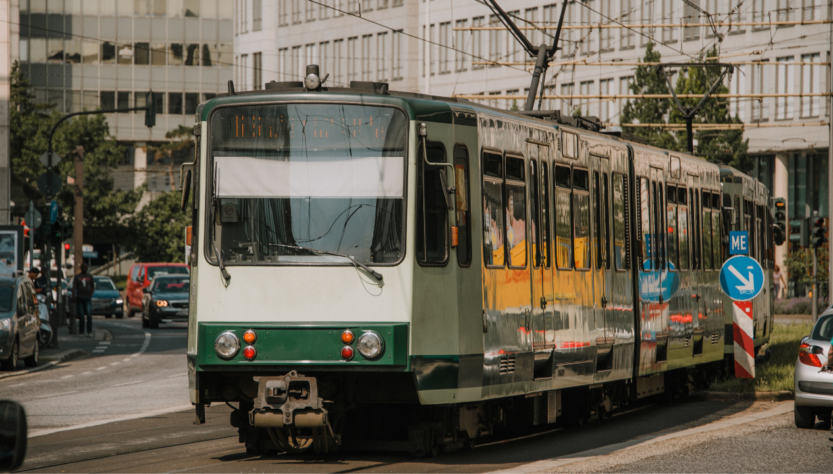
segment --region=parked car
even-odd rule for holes
[[[160,274],[167,274],[190,275],[189,267],[185,264],[173,263],[137,263],[130,266],[128,274],[126,296],[127,309],[126,309],[128,317],[132,317],[137,312],[142,313],[144,309],[142,305],[143,299],[143,290],[149,286],[155,275]]]
[[[21,358],[27,367],[34,367],[38,364],[39,350],[38,338],[39,334],[39,310],[35,292],[31,280],[24,276],[0,276],[0,364],[3,370],[12,371],[16,369]]]
[[[795,407],[794,411],[795,425],[800,428],[811,428],[815,426],[816,418],[826,423],[829,428],[833,406],[833,372],[827,367],[833,335],[833,308],[830,308],[820,316],[809,336],[805,336],[801,341],[794,376]]]
[[[158,328],[160,322],[188,322],[189,288],[190,276],[186,275],[163,274],[155,277],[150,285],[143,290],[144,296],[142,319],[142,327]]]
[[[112,279],[108,277],[94,276],[94,281],[95,287],[91,302],[92,310],[92,315],[102,315],[106,318],[111,318],[115,315],[118,318],[124,318],[124,301],[120,292],[123,288],[117,287]],[[69,291],[69,300],[72,310],[75,311],[75,303],[72,294],[72,286],[70,281]]]

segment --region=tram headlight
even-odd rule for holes
[[[357,339],[357,349],[362,356],[368,359],[375,359],[381,356],[384,351],[384,340],[380,335],[373,331],[366,331]]]
[[[238,338],[232,331],[227,331],[222,333],[216,338],[214,346],[215,347],[215,351],[220,358],[227,359],[233,358],[238,352],[240,348],[240,343]]]

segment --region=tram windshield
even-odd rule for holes
[[[214,261],[217,250],[225,265],[270,264],[352,264],[350,260],[339,256],[319,254],[312,250],[348,255],[365,264],[390,264],[399,262],[404,252],[402,233],[404,211],[406,147],[408,120],[400,110],[389,107],[343,104],[268,104],[220,108],[211,115],[209,151],[213,175],[208,184],[213,203],[207,210],[211,228],[207,237],[206,255]]]

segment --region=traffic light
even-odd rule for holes
[[[68,243],[65,243],[64,246],[64,250],[68,252],[70,251],[71,247],[72,246]]]
[[[773,238],[775,245],[779,246],[783,244],[786,238],[786,203],[784,198],[774,198],[775,216],[775,221],[773,225]]]
[[[794,219],[790,220],[790,231],[789,240],[798,246],[797,248],[793,248],[790,250],[796,250],[799,248],[805,248],[809,247],[809,239],[808,218],[802,218],[800,219]]]
[[[820,217],[815,217],[811,219],[813,223],[812,238],[812,247],[817,249],[822,247],[827,240],[826,236],[826,232],[825,219]]]
[[[147,102],[147,108],[145,111],[145,127],[151,128],[155,126],[156,122],[156,111],[154,97],[154,93],[150,91],[147,95],[146,104]]]

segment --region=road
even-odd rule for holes
[[[582,428],[545,428],[507,432],[472,449],[425,459],[413,459],[404,454],[371,452],[340,452],[331,456],[299,455],[249,456],[238,442],[236,430],[229,425],[229,407],[215,404],[207,409],[205,425],[193,425],[194,411],[176,409],[188,403],[184,353],[185,325],[174,325],[156,330],[143,330],[136,319],[96,320],[97,326],[112,331],[111,345],[86,359],[62,364],[53,369],[0,381],[0,398],[16,398],[26,406],[33,432],[23,470],[37,472],[310,472],[520,472],[833,472],[830,432],[818,425],[815,430],[797,430],[792,421],[792,402],[767,403],[708,401],[694,397],[673,403],[647,402],[611,418]]]
[[[185,324],[162,325],[158,330],[143,329],[138,318],[111,320],[95,317],[94,324],[98,330],[106,329],[113,336],[111,341],[89,341],[89,358],[65,362],[54,368],[40,372],[0,380],[0,398],[17,400],[23,404],[28,416],[30,431],[34,432],[92,423],[110,419],[189,405],[185,351],[187,328]]]

